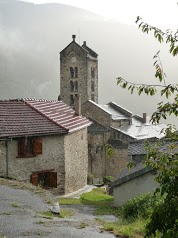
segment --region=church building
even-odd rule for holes
[[[136,115],[119,105],[113,102],[109,102],[107,105],[98,104],[98,55],[91,49],[87,45],[85,40],[81,47],[75,40],[76,36],[72,35],[73,41],[60,52],[60,100],[75,108],[77,104],[76,101],[80,98],[81,109],[82,115],[88,118],[93,123],[88,128],[88,172],[91,173],[94,178],[94,182],[99,183],[106,176],[117,177],[122,170],[126,168],[127,162],[131,159],[128,154],[128,147],[131,142],[155,138],[160,138],[164,136],[160,131],[166,126],[162,124],[158,125],[152,125],[144,112],[142,116]],[[109,145],[115,150],[113,154],[108,160],[106,152],[106,146]]]

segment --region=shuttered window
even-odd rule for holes
[[[27,138],[22,138],[18,139],[18,157],[33,157],[37,155],[42,154],[42,140],[41,138],[37,138],[27,137],[29,138],[25,137]]]
[[[31,176],[30,181],[33,185],[37,186],[39,185],[43,188],[57,188],[57,172],[52,171],[48,170],[44,171],[33,172]]]

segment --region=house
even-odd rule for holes
[[[128,200],[133,198],[139,195],[139,194],[151,192],[157,188],[159,184],[155,180],[156,171],[149,167],[145,167],[144,163],[144,159],[147,155],[147,151],[144,140],[139,141],[135,141],[130,143],[128,147],[128,155],[131,156],[132,161],[136,163],[136,167],[131,168],[131,170],[126,169],[122,171],[114,181],[110,183],[109,187],[110,192],[112,192],[114,197],[114,206],[118,207],[122,205],[128,201]],[[149,147],[156,149],[158,153],[162,152],[164,154],[168,152],[173,154],[178,152],[178,143],[175,141],[173,142],[169,139],[164,138],[159,141],[154,139],[149,140]]]
[[[88,136],[89,166],[89,170],[94,176],[94,178],[101,180],[105,176],[111,176],[116,177],[122,170],[126,168],[126,164],[131,160],[131,156],[128,153],[128,147],[131,142],[137,141],[141,141],[146,139],[155,138],[161,138],[165,135],[161,131],[165,126],[164,124],[154,125],[150,123],[146,113],[143,113],[143,117],[136,115],[124,108],[113,102],[109,102],[108,104],[104,105],[98,104],[90,100],[82,104],[82,115],[90,119],[94,123],[88,127]],[[109,144],[114,150],[114,154],[111,158],[107,158],[105,148],[106,144]]]
[[[55,101],[28,99],[18,99],[14,100],[0,101],[0,176],[15,178],[21,181],[31,181],[32,184],[41,186],[45,188],[56,188],[56,191],[60,194],[70,193],[83,187],[87,184],[88,148],[87,133],[87,128],[91,123],[87,118],[80,116],[79,103],[80,99],[76,100],[76,111],[61,101]]]

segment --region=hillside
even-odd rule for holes
[[[116,86],[116,77],[121,76],[130,81],[143,82],[147,83],[154,82],[153,56],[160,48],[162,53],[163,62],[168,79],[171,83],[176,81],[174,74],[176,67],[176,61],[169,56],[164,45],[159,45],[152,36],[145,35],[139,31],[135,25],[131,26],[106,20],[102,17],[87,11],[77,8],[60,4],[51,4],[35,5],[31,3],[21,2],[14,0],[0,0],[0,7],[0,99],[27,97],[52,99],[56,99],[60,92],[59,83],[60,67],[59,52],[70,43],[72,34],[77,34],[77,42],[82,44],[85,39],[88,45],[99,54],[99,103],[106,103],[109,101],[114,101],[123,106],[131,110],[141,114],[145,111],[151,113],[155,108],[155,104],[161,100],[158,97],[150,98],[144,96],[140,98],[136,95],[130,96],[129,93]]]

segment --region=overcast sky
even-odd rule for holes
[[[178,9],[177,0],[133,0],[76,0],[24,0],[22,1],[34,2],[35,4],[52,3],[52,2],[61,3],[78,7],[82,8],[107,17],[116,19],[122,22],[129,24],[134,24],[135,20],[137,16],[141,16],[145,22],[155,25],[159,27],[163,26],[168,27],[177,27],[178,19]]]

